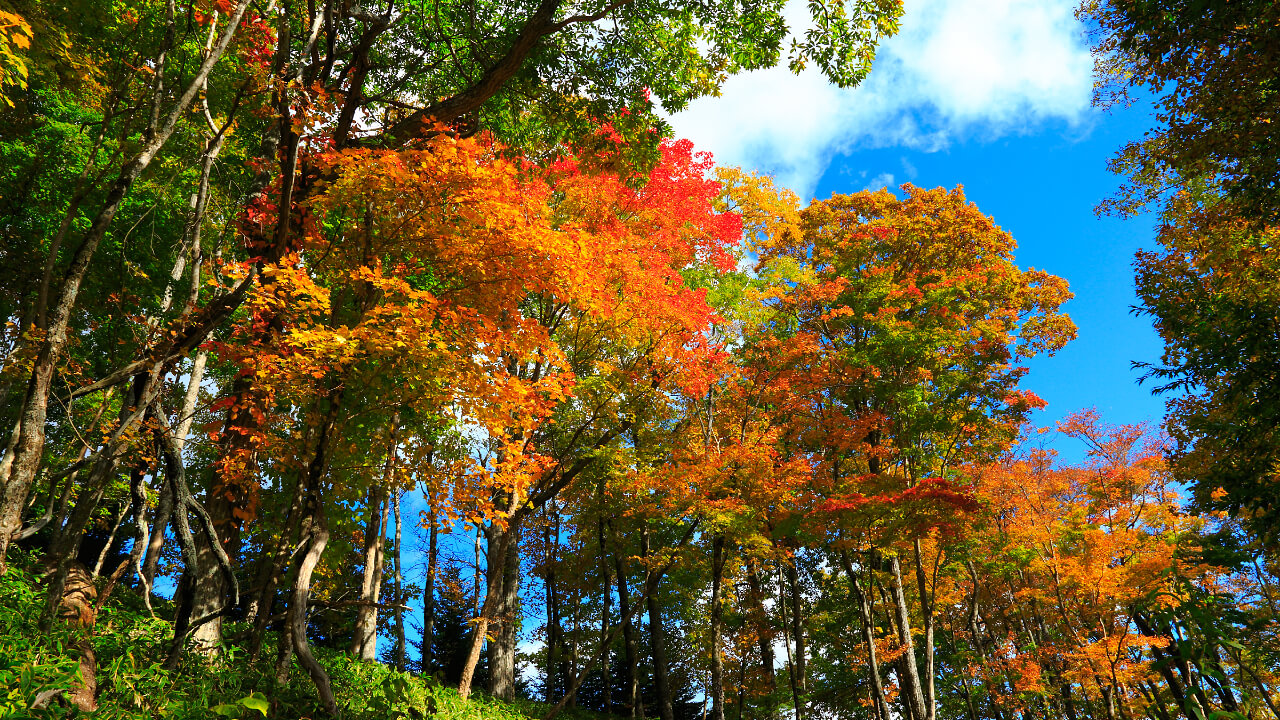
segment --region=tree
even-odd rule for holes
[[[1183,187],[1204,184],[1220,187],[1243,215],[1265,223],[1276,219],[1280,204],[1276,189],[1280,174],[1280,132],[1275,125],[1280,104],[1270,81],[1280,64],[1279,8],[1267,1],[1178,0],[1123,2],[1092,0],[1082,5],[1081,13],[1093,21],[1092,39],[1098,68],[1097,96],[1101,103],[1127,102],[1131,91],[1144,90],[1156,96],[1157,126],[1144,140],[1128,144],[1113,163],[1113,169],[1130,177],[1131,185],[1108,205],[1123,212],[1157,199],[1168,199]]]
[[[1165,346],[1160,364],[1143,364],[1157,392],[1170,393],[1166,423],[1174,443],[1171,449],[1172,472],[1193,488],[1200,507],[1225,510],[1248,521],[1261,537],[1274,545],[1280,528],[1280,507],[1276,503],[1276,466],[1280,459],[1280,419],[1275,410],[1280,379],[1275,375],[1280,353],[1280,317],[1276,314],[1280,259],[1274,247],[1275,228],[1259,228],[1222,207],[1197,208],[1188,201],[1179,203],[1180,215],[1161,227],[1159,237],[1164,250],[1140,252],[1137,257],[1137,288],[1143,314],[1152,318]]]

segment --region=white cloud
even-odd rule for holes
[[[808,198],[834,155],[858,147],[904,147],[927,151],[941,150],[959,136],[995,137],[1028,131],[1049,120],[1079,125],[1089,111],[1092,64],[1080,24],[1073,17],[1074,0],[908,0],[900,34],[882,44],[871,76],[861,87],[841,91],[816,72],[806,71],[797,77],[782,67],[729,78],[719,98],[704,98],[670,119],[678,136],[690,138],[699,149],[712,151],[718,162],[775,173],[779,181]],[[786,13],[792,20],[805,17],[804,0],[791,0]]]
[[[895,181],[894,175],[890,173],[881,173],[870,180],[862,189],[872,191],[888,188],[893,188]]]

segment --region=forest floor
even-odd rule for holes
[[[187,651],[176,670],[163,668],[172,636],[168,603],[156,602],[154,617],[135,592],[115,592],[99,610],[93,628],[75,628],[60,620],[47,633],[37,630],[46,595],[29,559],[12,563],[7,574],[0,578],[0,719],[85,717],[104,718],[324,718],[310,677],[294,661],[288,680],[282,684],[274,680],[275,639],[269,632],[259,660],[251,660],[245,650],[231,646],[214,662]],[[469,700],[460,699],[455,688],[441,685],[433,679],[400,672],[383,663],[358,661],[345,652],[313,646],[313,652],[329,673],[342,718],[349,720],[434,717],[440,720],[540,720],[550,706],[525,700],[505,703],[476,691]],[[80,660],[86,637],[96,657],[96,712],[84,714],[67,700],[80,682]],[[602,720],[606,716],[571,708],[560,715],[565,720]],[[233,635],[240,627],[228,623],[226,631]]]

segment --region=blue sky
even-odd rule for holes
[[[1139,385],[1132,361],[1158,361],[1161,343],[1146,319],[1132,315],[1134,250],[1153,245],[1153,218],[1097,218],[1094,206],[1114,192],[1120,181],[1105,165],[1124,142],[1140,138],[1151,122],[1151,108],[1144,104],[1106,111],[1091,107],[1092,63],[1082,25],[1073,15],[1071,0],[908,0],[901,33],[883,44],[871,75],[862,87],[840,90],[808,71],[797,78],[781,68],[730,78],[720,98],[706,98],[670,118],[677,134],[712,152],[718,162],[770,173],[805,199],[906,183],[927,187],[964,185],[967,196],[1016,238],[1018,265],[1046,270],[1067,279],[1076,297],[1065,308],[1079,327],[1079,338],[1054,357],[1034,359],[1025,385],[1050,403],[1033,421],[1048,426],[1070,411],[1096,406],[1108,422],[1159,422],[1164,402]],[[1065,459],[1078,459],[1081,448],[1055,442]],[[793,0],[787,12],[802,24],[804,7]]]

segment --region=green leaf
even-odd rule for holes
[[[265,698],[255,693],[239,700],[239,704],[249,709],[258,711],[265,717],[268,713],[270,708],[270,704]]]

